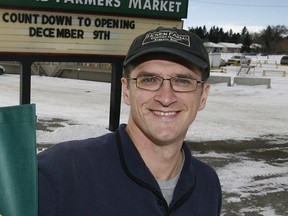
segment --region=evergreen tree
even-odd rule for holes
[[[250,47],[252,43],[252,39],[247,28],[246,29],[246,25],[242,30],[241,37],[241,44],[242,42],[241,52],[248,53],[252,50],[251,49]]]
[[[272,26],[268,26],[266,29],[259,33],[254,33],[251,35],[245,25],[240,33],[234,33],[231,29],[226,32],[221,28],[214,26],[207,30],[205,25],[201,27],[189,28],[189,31],[193,32],[201,38],[203,42],[211,42],[215,43],[224,42],[233,43],[237,44],[242,43],[243,45],[241,51],[247,53],[251,52],[251,47],[250,49],[252,43],[260,44],[262,46],[262,50],[257,50],[263,52],[267,54],[288,54],[288,30],[286,26],[282,25]]]

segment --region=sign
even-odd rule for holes
[[[18,10],[0,9],[0,42],[1,52],[7,52],[11,53],[20,52],[30,53],[85,54],[110,55],[126,55],[128,49],[133,39],[140,34],[159,26],[168,27],[174,26],[182,29],[183,21],[137,18],[132,18],[114,16],[96,15],[86,15],[80,14],[47,12]]]
[[[106,14],[131,15],[135,15],[139,17],[162,17],[179,19],[183,18],[187,18],[188,0],[1,0],[0,6],[8,6],[26,8],[33,9],[50,10],[73,11],[78,11],[85,12]]]

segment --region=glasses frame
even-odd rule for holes
[[[144,76],[130,77],[125,77],[129,80],[135,80],[136,82],[136,87],[140,89],[152,92],[158,91],[162,86],[164,81],[169,79],[171,88],[174,92],[186,93],[187,92],[193,92],[197,90],[198,85],[196,85],[195,89],[194,90],[184,91],[175,90],[173,87],[172,82],[172,80],[176,78],[180,78],[181,79],[182,77],[177,77],[164,78],[160,76],[150,75],[152,76],[146,75],[147,76],[143,75]],[[158,89],[153,90],[144,88],[138,86],[138,79],[144,77],[161,78],[162,81]],[[185,77],[185,78],[183,77],[183,79],[187,79],[194,80],[198,84],[203,84],[207,81],[205,80],[198,80],[194,78],[189,78]]]

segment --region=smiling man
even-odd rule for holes
[[[221,203],[221,189],[218,177],[215,171],[204,163],[193,157],[184,140],[188,129],[195,119],[198,111],[204,110],[210,87],[206,80],[209,76],[210,69],[208,55],[199,37],[189,31],[173,28],[157,28],[137,37],[131,45],[124,63],[124,74],[122,81],[124,102],[130,106],[130,113],[127,125],[122,124],[116,132],[107,134],[103,136],[80,141],[71,141],[57,145],[39,154],[39,215],[83,215],[87,216],[91,215],[156,216],[164,215],[183,216],[192,215],[215,216],[220,215]]]

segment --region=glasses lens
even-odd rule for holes
[[[197,80],[190,78],[183,78],[173,77],[175,78],[171,78],[171,84],[174,91],[183,92],[187,92],[196,90],[197,86]]]
[[[154,91],[158,90],[160,88],[163,79],[161,77],[151,76],[139,76],[141,77],[137,77],[137,87],[143,89]]]

